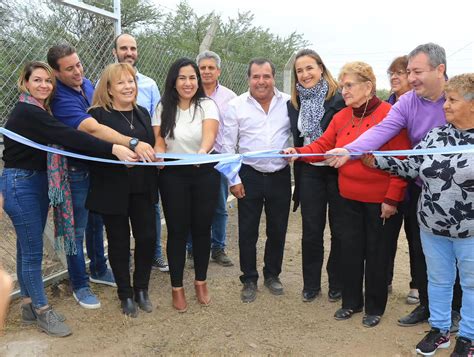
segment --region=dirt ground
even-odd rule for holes
[[[400,237],[393,286],[386,312],[379,326],[369,329],[361,325],[362,314],[356,314],[351,320],[337,322],[332,316],[341,303],[330,303],[327,299],[327,278],[324,271],[323,284],[323,294],[313,302],[304,304],[301,300],[302,283],[300,238],[301,234],[300,212],[291,213],[281,279],[285,288],[284,296],[272,296],[260,280],[257,300],[250,304],[243,304],[239,298],[241,286],[239,279],[236,204],[234,200],[231,204],[228,231],[228,253],[237,265],[225,268],[210,262],[208,280],[212,301],[210,307],[200,307],[195,298],[193,288],[193,271],[186,268],[185,285],[189,306],[187,313],[179,314],[172,308],[169,275],[156,270],[151,273],[150,293],[155,309],[150,315],[141,311],[137,319],[126,318],[119,310],[119,302],[114,288],[93,284],[92,288],[99,296],[103,307],[97,310],[87,310],[80,307],[67,289],[48,289],[51,302],[57,310],[65,314],[69,325],[73,330],[73,335],[66,338],[51,338],[34,327],[21,326],[19,301],[12,302],[5,334],[0,340],[0,356],[150,356],[159,355],[174,356],[193,355],[340,356],[415,356],[414,347],[429,328],[428,324],[407,328],[396,326],[396,319],[409,312],[414,307],[405,304],[409,278],[407,243],[404,236]],[[259,246],[259,265],[261,269],[265,226],[263,218]],[[447,356],[449,350],[440,352],[436,356]]]

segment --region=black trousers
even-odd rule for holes
[[[410,234],[407,235],[409,246],[413,252],[413,259],[410,254],[410,259],[414,261],[415,281],[419,292],[420,304],[424,306],[428,307],[428,300],[427,284],[428,286],[427,270],[424,253],[423,253],[420,235],[420,229],[417,219],[418,205],[419,197],[421,193],[421,188],[413,182],[411,182],[408,187],[410,198],[407,214],[405,216],[405,223],[409,228]],[[462,304],[462,291],[459,279],[459,272],[457,272],[456,282],[455,283],[453,293],[452,309],[459,312]]]
[[[343,198],[344,202],[343,218],[342,263],[344,275],[343,284],[342,307],[352,309],[362,308],[365,303],[365,310],[367,315],[383,315],[386,306],[388,293],[387,286],[387,278],[389,250],[389,242],[388,237],[399,223],[402,214],[398,213],[384,222],[380,217],[381,203],[366,203]],[[364,274],[365,276],[365,300],[363,293],[363,288]]]
[[[121,300],[128,298],[132,298],[135,290],[142,289],[147,290],[148,288],[152,263],[156,242],[156,223],[154,205],[147,194],[131,194],[129,200],[128,215],[102,215],[107,234],[109,259],[118,289],[118,295]],[[131,222],[133,236],[135,240],[133,281],[133,289],[131,284],[129,263],[130,257],[130,227],[129,222]]]
[[[258,171],[247,165],[243,165],[239,174],[245,189],[245,197],[238,200],[239,246],[240,266],[242,273],[240,277],[241,282],[257,281],[259,276],[256,265],[257,244],[259,232],[259,224],[263,208],[265,205],[266,225],[266,231],[267,239],[265,245],[263,274],[265,278],[278,277],[281,271],[291,198],[291,174],[289,165],[277,172],[265,174]]]
[[[305,163],[301,167],[300,190],[300,195],[302,222],[302,268],[304,285],[303,289],[317,291],[321,290],[321,273],[324,257],[324,231],[326,224],[326,212],[329,204],[329,225],[331,233],[331,243],[330,252],[326,268],[328,276],[330,290],[342,290],[341,236],[344,223],[342,219],[343,200],[339,193],[337,170],[330,167],[309,165]]]
[[[397,208],[401,214],[401,218],[397,227],[394,227],[393,234],[388,238],[390,243],[389,252],[389,260],[388,275],[387,284],[391,285],[393,281],[394,271],[394,265],[397,251],[398,247],[398,240],[403,221],[404,216],[406,215],[407,207],[408,203],[404,201],[405,202],[401,202]],[[410,289],[417,289],[414,277],[415,276],[414,269],[414,262],[412,262],[412,250],[409,246],[410,266],[410,275],[411,279],[409,283]],[[409,242],[408,236],[410,233],[407,229],[407,224],[405,219],[405,233],[407,237],[407,242]]]
[[[186,241],[191,232],[193,243],[195,280],[203,281],[207,280],[207,274],[210,252],[211,226],[217,204],[220,181],[220,173],[213,168],[213,164],[207,164],[198,166],[191,166],[167,167],[160,172],[159,179],[163,210],[168,230],[167,249],[167,255],[170,271],[171,287],[183,287],[183,275],[186,253]]]

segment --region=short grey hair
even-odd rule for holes
[[[447,73],[446,75],[447,68],[446,53],[444,48],[434,43],[429,43],[423,44],[418,46],[408,54],[408,58],[410,59],[414,57],[420,53],[424,53],[428,56],[430,65],[435,68],[441,64],[444,64],[445,68],[445,76],[447,79]]]
[[[196,58],[196,62],[198,65],[199,67],[199,62],[202,60],[207,59],[211,59],[215,60],[217,68],[220,69],[221,67],[221,60],[220,56],[216,53],[215,52],[206,50],[206,51],[201,52]]]

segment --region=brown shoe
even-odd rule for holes
[[[199,303],[203,306],[207,306],[210,304],[211,300],[208,290],[206,281],[195,281],[194,286],[195,284],[195,290],[197,299]]]
[[[184,289],[183,287],[179,288],[172,288],[172,302],[173,306],[178,312],[183,313],[187,311],[188,305],[186,301]]]

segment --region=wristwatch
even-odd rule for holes
[[[135,151],[135,149],[139,142],[139,139],[135,138],[131,138],[129,142],[129,146],[130,150]]]

